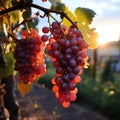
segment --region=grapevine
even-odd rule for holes
[[[85,35],[80,28],[80,24],[76,17],[74,21],[69,16],[73,14],[68,10],[67,12],[61,11],[55,9],[51,9],[45,8],[39,5],[34,4],[25,0],[18,0],[15,5],[14,1],[10,4],[6,3],[0,6],[0,30],[3,29],[3,23],[6,27],[7,35],[2,36],[0,40],[0,44],[3,45],[7,43],[7,45],[2,47],[5,49],[8,44],[13,46],[8,50],[14,54],[15,64],[13,63],[14,68],[18,73],[18,90],[24,95],[29,92],[31,88],[33,83],[38,79],[42,77],[46,72],[46,66],[45,61],[46,57],[46,53],[48,54],[54,66],[56,71],[56,75],[51,80],[52,86],[52,90],[55,94],[55,96],[60,104],[65,108],[69,107],[71,102],[77,100],[76,94],[79,92],[76,86],[81,80],[81,76],[83,69],[88,67],[88,55],[87,53],[89,45],[88,46],[89,41],[85,40],[83,35]],[[45,26],[41,29],[42,31],[42,36],[39,35],[34,25],[31,28],[31,22],[35,23],[38,18],[43,19],[47,16],[48,20],[49,26]],[[30,14],[31,8],[35,8],[43,12],[42,16],[40,12],[35,13],[35,17],[32,17],[31,12]],[[13,21],[14,17],[19,15],[14,14],[18,9],[22,18],[17,18]],[[56,13],[61,19],[60,23],[56,18],[51,14]],[[17,36],[17,32],[21,33],[20,34],[20,40]],[[7,52],[4,50],[6,53],[0,54],[3,58]],[[47,2],[47,0],[39,0],[42,2]],[[25,27],[22,29],[20,28],[21,24]],[[50,16],[54,21],[50,22]],[[69,24],[64,24],[67,20]],[[86,36],[89,36],[88,32],[86,32]],[[79,8],[76,13],[79,14]],[[28,12],[28,15],[24,14]],[[10,5],[6,7],[5,5]],[[10,2],[9,0],[6,2]],[[56,5],[60,3],[58,2]],[[3,41],[7,41],[6,43]],[[45,54],[45,50],[47,50],[46,52]],[[4,63],[6,63],[5,61],[4,59]],[[3,40],[1,39],[6,38]],[[11,18],[12,15],[12,20]]]

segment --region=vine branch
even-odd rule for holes
[[[34,19],[33,18],[29,18],[29,19],[24,20],[13,28],[11,29],[13,30],[19,27],[19,26],[28,22],[30,22]]]
[[[35,4],[27,3],[23,3],[21,4],[21,3],[14,6],[1,11],[0,10],[0,15],[4,15],[5,14],[16,10],[25,9],[29,7],[32,7],[40,10],[44,12],[45,12],[45,14],[49,15],[49,13],[55,13],[61,15],[61,17],[65,17],[67,20],[71,22],[73,26],[74,26],[78,29],[77,25],[68,17],[66,13],[58,11],[45,8]]]

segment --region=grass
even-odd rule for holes
[[[107,81],[103,81],[101,80],[100,82],[100,78],[95,81],[90,78],[92,77],[87,77],[86,75],[86,79],[82,80],[77,86],[79,91],[78,96],[78,101],[77,99],[78,105],[81,101],[82,98],[82,102],[83,101],[89,105],[93,108],[101,111],[106,115],[108,115],[111,119],[116,120],[120,120],[120,115],[119,117],[120,111],[120,105],[119,107],[120,103],[120,78],[119,80],[120,76],[119,73],[115,73],[114,76],[114,80],[112,83],[111,80],[106,82]],[[100,76],[99,73],[98,76]]]

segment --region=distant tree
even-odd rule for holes
[[[114,78],[113,73],[111,69],[111,66],[112,62],[110,58],[105,64],[104,70],[103,71],[101,75],[101,80],[104,82],[106,82],[111,81],[109,82],[114,82]]]

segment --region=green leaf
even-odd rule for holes
[[[6,57],[8,61],[8,64],[2,67],[0,67],[0,78],[2,78],[7,77],[13,73],[14,69],[14,64],[15,60],[14,59],[13,54],[14,53],[10,52],[6,54]]]
[[[74,22],[78,21],[77,20],[75,16],[68,8],[69,7],[65,7],[65,10],[64,11],[70,19]],[[70,27],[72,25],[70,21],[64,17],[62,23],[66,25],[68,27]]]
[[[23,0],[27,3],[32,3],[34,1],[32,0]]]
[[[3,42],[6,38],[7,40],[7,37],[5,33],[6,31],[3,30],[5,29],[0,29],[0,41]]]
[[[31,12],[31,8],[27,8],[29,9],[26,9],[26,11],[24,11],[22,16],[23,16],[24,19],[26,19],[30,18],[32,13]]]
[[[8,15],[10,15],[10,22],[13,24],[17,23],[19,20],[19,11],[15,11],[13,12],[12,12]]]
[[[0,52],[0,68],[5,66],[5,65],[2,55],[0,50]]]
[[[19,10],[18,10],[11,12],[3,15],[3,17],[2,15],[3,19],[0,23],[1,27],[2,26],[2,24],[6,23],[4,24],[9,25],[10,22],[13,26],[15,24],[19,21],[20,16],[19,18],[19,12],[20,14]],[[5,4],[6,8],[9,8],[13,6],[13,2],[15,4],[16,3],[17,5],[17,1],[15,0],[7,0],[7,2],[4,2],[4,6]],[[9,20],[10,17],[10,21]]]
[[[84,40],[88,43],[90,49],[96,49],[94,48],[98,47],[98,36],[97,32],[94,31],[97,29],[93,28],[91,28],[88,26],[92,23],[94,16],[95,18],[96,13],[92,10],[91,9],[78,7],[77,9],[76,7],[75,13],[77,21],[78,27],[82,32]]]
[[[61,2],[63,0],[49,0],[50,3],[54,5],[57,3],[55,2]]]
[[[16,0],[11,0],[12,5],[14,6],[19,3],[18,2],[17,0]]]
[[[53,3],[50,9],[55,10],[62,12],[64,12],[65,8],[65,4],[58,2],[57,1],[54,5]]]
[[[86,24],[91,24],[92,21],[96,14],[93,10],[87,8],[83,8],[80,7],[76,8],[75,12],[74,12],[79,22]]]

